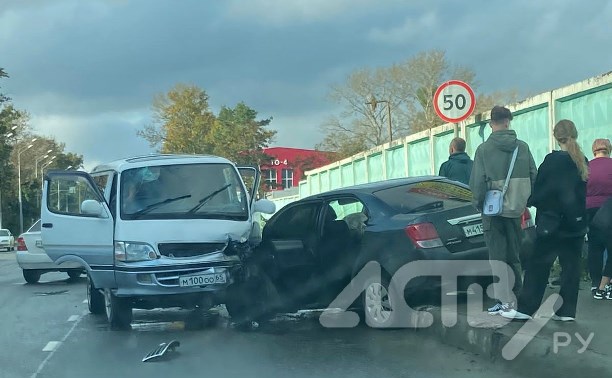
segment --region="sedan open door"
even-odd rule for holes
[[[41,208],[41,236],[44,250],[53,261],[60,265],[65,262],[78,262],[86,268],[93,282],[96,287],[114,287],[114,223],[111,213],[103,195],[90,176],[86,172],[72,171],[49,171],[45,177]]]

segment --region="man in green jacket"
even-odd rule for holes
[[[456,137],[451,142],[449,148],[449,159],[441,165],[439,172],[439,176],[442,176],[463,183],[467,185],[469,183],[473,162],[465,151],[466,147],[466,141],[460,137]]]
[[[521,227],[521,217],[525,210],[535,181],[537,170],[534,159],[527,144],[518,139],[515,131],[508,128],[513,117],[509,109],[496,105],[491,111],[490,125],[492,129],[492,133],[487,140],[478,147],[475,153],[473,167],[470,178],[469,185],[472,191],[474,206],[482,212],[486,191],[493,189],[502,190],[507,176],[514,150],[518,145],[518,152],[515,164],[503,202],[503,209],[501,214],[497,216],[482,216],[485,241],[489,251],[489,257],[491,261],[501,261],[510,267],[514,276],[514,286],[509,282],[500,282],[495,291],[495,296],[499,303],[489,309],[489,313],[496,314],[514,308],[516,299],[522,286],[522,271],[519,255],[523,231]],[[497,264],[493,264],[493,274],[497,276],[504,276],[496,270]]]

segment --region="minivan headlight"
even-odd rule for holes
[[[157,253],[152,246],[146,243],[130,242],[121,242],[117,241],[119,242],[115,242],[115,259],[118,261],[129,262],[154,260],[160,257]]]

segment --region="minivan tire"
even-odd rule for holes
[[[88,308],[90,313],[98,315],[105,313],[105,302],[104,295],[97,289],[93,285],[93,283],[88,274],[87,279],[87,294]]]
[[[128,329],[131,327],[132,315],[132,308],[130,304],[126,299],[115,296],[110,289],[105,289],[104,292],[105,308],[107,319],[112,329]]]
[[[24,269],[23,272],[23,276],[26,282],[30,284],[33,284],[38,283],[39,279],[40,281],[41,274],[39,271],[35,270],[28,270]]]

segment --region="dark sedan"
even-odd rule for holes
[[[390,321],[388,288],[391,278],[400,268],[413,261],[432,260],[488,260],[488,252],[484,241],[481,217],[471,203],[471,193],[468,187],[460,183],[436,176],[428,176],[387,180],[339,189],[311,196],[286,205],[270,218],[263,230],[262,243],[255,251],[256,265],[266,276],[266,295],[260,294],[259,298],[274,296],[275,311],[291,311],[307,308],[325,308],[345,289],[368,262],[375,261],[382,267],[381,279],[370,279],[358,290],[361,294],[353,304],[360,307],[367,323],[374,327],[381,326]],[[405,298],[416,297],[425,292],[440,291],[441,277],[419,277],[409,282],[404,291]],[[528,210],[523,217],[526,244],[533,240],[534,228]],[[466,276],[490,276],[490,270],[476,271],[465,271]],[[265,300],[258,304],[259,308],[266,305]]]

